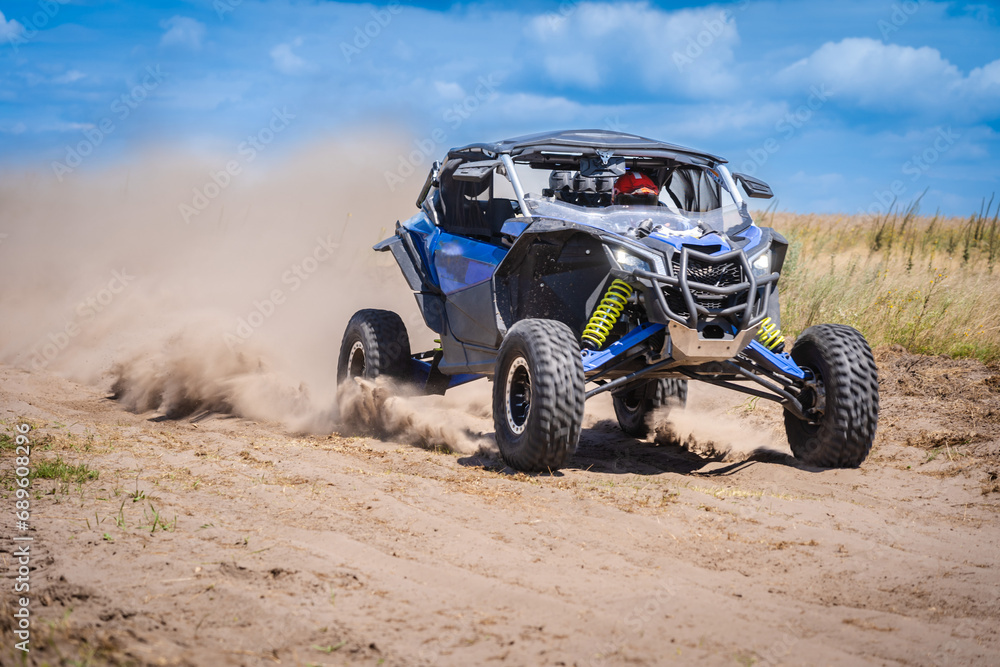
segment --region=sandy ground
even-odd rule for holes
[[[33,480],[30,664],[369,665],[945,665],[1000,664],[1000,368],[878,350],[884,407],[874,453],[859,470],[820,471],[795,464],[778,427],[779,408],[694,386],[689,408],[659,419],[657,436],[642,442],[620,434],[607,399],[589,402],[586,431],[572,465],[555,475],[528,476],[505,469],[492,452],[487,382],[470,384],[459,406],[429,399],[408,400],[424,431],[391,441],[345,435],[301,436],[281,426],[210,412],[171,420],[156,412],[132,413],[107,397],[109,387],[76,384],[51,373],[0,366],[0,417],[4,434],[24,419],[34,426],[32,464],[58,458],[99,472],[96,481]],[[0,541],[3,594],[1,663],[18,665],[23,656],[11,648],[12,541]],[[13,451],[2,450],[4,524],[11,525]],[[448,429],[462,433],[461,447],[440,447]]]
[[[349,315],[361,307],[392,308],[404,318],[416,351],[433,346],[408,288],[390,256],[369,250],[411,212],[423,172],[390,192],[382,174],[412,149],[380,132],[372,136],[328,141],[252,166],[191,221],[177,212],[225,158],[156,152],[56,183],[40,174],[9,174],[0,181],[0,218],[8,222],[0,253],[0,565],[0,664],[30,664],[335,665],[714,665],[1000,664],[1000,367],[878,350],[884,407],[874,454],[859,470],[818,471],[790,459],[776,405],[693,386],[688,409],[659,416],[654,437],[640,442],[619,433],[607,396],[590,401],[581,446],[570,466],[553,476],[517,475],[497,462],[488,405],[491,385],[481,380],[443,399],[397,398],[379,405],[387,435],[376,438],[345,428],[333,379],[337,346]],[[93,475],[33,480],[31,504],[31,654],[13,650],[15,453],[7,438],[24,421],[33,426],[31,466],[86,465]]]

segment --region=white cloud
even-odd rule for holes
[[[96,126],[92,123],[84,123],[72,122],[56,121],[43,124],[32,129],[41,132],[74,132],[88,129],[92,129]]]
[[[689,137],[697,139],[704,139],[729,136],[738,137],[740,133],[748,132],[752,134],[767,133],[779,140],[778,124],[790,110],[786,102],[749,101],[734,102],[728,103],[715,103],[691,105],[670,109],[662,115],[669,118],[668,130],[674,137]]]
[[[779,80],[797,85],[826,84],[832,89],[835,100],[852,102],[863,108],[884,111],[944,112],[968,118],[984,114],[995,117],[1000,109],[1000,60],[973,70],[967,76],[942,56],[937,49],[926,47],[916,48],[884,43],[870,38],[848,38],[836,43],[828,42],[812,54],[780,72]]]
[[[463,88],[460,84],[453,82],[449,82],[435,81],[433,85],[436,93],[442,98],[446,100],[450,100],[461,99],[465,97],[465,92]]]
[[[993,95],[995,98],[1000,90],[1000,60],[996,60],[982,67],[973,69],[967,78],[967,86],[971,92],[984,95]]]
[[[414,53],[413,48],[402,40],[398,40],[391,51],[399,60],[409,61],[413,59]]]
[[[580,122],[582,116],[586,112],[594,113],[599,107],[586,108],[576,102],[557,96],[546,96],[518,92],[509,94],[498,94],[491,106],[495,111],[496,117],[501,118],[508,122],[519,122],[536,120],[541,117],[561,119],[568,126]]]
[[[656,92],[673,90],[696,96],[724,97],[731,94],[737,81],[732,69],[734,48],[740,40],[732,13],[716,7],[668,12],[652,7],[646,1],[623,4],[601,4],[585,2],[566,13],[537,16],[528,24],[528,38],[535,42],[546,75],[555,82],[593,90],[607,86],[634,86],[642,90]]]
[[[292,48],[301,46],[303,42],[302,37],[294,39],[292,43],[288,44],[280,44],[271,49],[270,55],[275,66],[282,73],[291,75],[300,73],[309,69],[309,65],[305,60],[294,53]]]
[[[23,27],[20,23],[13,19],[9,20],[6,19],[2,11],[0,11],[0,39],[6,40],[7,39],[18,36],[22,33]]]
[[[547,75],[558,83],[576,85],[589,89],[596,89],[602,84],[602,72],[593,54],[581,53],[556,53],[545,56],[543,61]]]
[[[197,50],[201,48],[202,40],[205,34],[206,26],[197,20],[188,17],[174,16],[160,24],[162,28],[166,28],[167,32],[162,36],[160,44],[164,46],[182,46]]]
[[[69,84],[85,77],[86,75],[77,70],[70,70],[63,74],[53,78],[53,82],[59,84]]]

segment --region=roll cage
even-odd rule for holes
[[[750,196],[770,196],[766,184],[741,174],[730,174],[723,158],[638,136],[595,130],[533,135],[499,142],[474,144],[450,150],[444,162],[434,162],[416,203],[437,226],[449,232],[497,244],[504,244],[503,224],[511,218],[530,214],[527,191],[518,173],[524,168],[565,174],[566,182],[577,184],[560,190],[544,189],[540,195],[589,208],[610,206],[611,186],[615,177],[629,169],[641,171],[652,178],[671,206],[685,212],[708,212],[722,207],[724,196],[730,196],[746,222],[750,223],[745,203],[736,185],[739,180]]]

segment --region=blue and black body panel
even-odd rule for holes
[[[444,374],[493,372],[496,354],[507,329],[522,318],[546,318],[566,322],[579,336],[602,295],[615,264],[595,228],[566,221],[517,219],[504,226],[507,246],[450,233],[433,224],[424,211],[397,226],[396,235],[376,245],[375,250],[391,251],[415,294],[427,326],[440,335],[442,355],[435,369]]]
[[[397,226],[396,235],[376,245],[375,250],[391,250],[410,286],[416,293],[417,300],[427,326],[440,335],[442,356],[435,365],[435,370],[446,375],[462,373],[491,373],[502,336],[496,313],[493,285],[493,276],[497,267],[507,254],[507,248],[465,236],[448,233],[432,223],[424,212]]]

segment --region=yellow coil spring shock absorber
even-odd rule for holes
[[[604,297],[594,312],[585,328],[582,337],[585,345],[594,349],[599,349],[607,339],[614,325],[618,320],[622,313],[629,297],[633,294],[633,289],[628,283],[616,278],[609,287]]]
[[[782,345],[785,338],[781,335],[781,331],[774,322],[768,317],[763,320],[756,336],[758,341],[770,350],[774,351]]]

